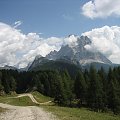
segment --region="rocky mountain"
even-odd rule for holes
[[[99,52],[90,51],[85,48],[85,45],[87,45],[91,44],[91,40],[86,36],[81,36],[81,37],[73,35],[69,35],[68,38],[69,39],[73,38],[73,36],[76,40],[77,41],[63,46],[61,48],[57,53],[57,51],[53,51],[49,53],[46,57],[38,56],[37,55],[35,59],[29,68],[29,70],[30,70],[37,67],[38,66],[43,66],[43,64],[47,64],[48,66],[48,62],[50,63],[51,67],[53,62],[49,62],[53,60],[55,65],[55,61],[61,60],[64,61],[66,61],[71,64],[71,63],[76,65],[79,66],[87,66],[91,64],[95,63],[96,66],[100,66],[104,65],[105,67],[105,65],[110,66],[112,65],[112,62],[105,57],[104,55]]]
[[[21,71],[37,70],[48,69],[70,69],[72,71],[73,66],[75,70],[77,70],[79,66],[79,68],[88,68],[88,70],[91,64],[92,64],[97,68],[99,69],[102,66],[107,69],[109,69],[109,67],[113,67],[117,65],[111,64],[113,63],[104,56],[104,55],[99,52],[95,51],[90,51],[85,48],[86,45],[90,45],[91,44],[91,40],[86,36],[81,36],[81,37],[73,35],[70,35],[66,38],[69,39],[73,39],[76,41],[70,42],[70,44],[63,45],[59,51],[55,51],[55,50],[50,52],[46,57],[44,57],[40,55],[36,56],[33,62],[29,63],[27,67],[26,68],[18,69],[14,67],[10,66],[8,66],[0,67],[0,69],[9,69]],[[74,66],[75,64],[77,67],[77,68]]]
[[[28,70],[32,70],[31,69],[36,67],[37,66],[43,65],[44,64],[50,61],[47,59],[47,58],[40,55],[36,56],[34,60],[29,67]]]
[[[58,51],[54,51],[47,55],[46,58],[52,60],[63,59],[72,61],[72,62],[77,64],[84,65],[89,64],[95,62],[108,64],[112,64],[113,63],[109,60],[103,55],[99,52],[92,52],[87,50],[84,46],[90,44],[91,44],[91,40],[86,36],[80,36],[82,37],[75,36],[74,37],[76,37],[77,41],[76,43],[68,45],[62,46],[60,50],[57,52]],[[71,37],[70,35],[69,38]],[[73,37],[73,35],[71,36]]]

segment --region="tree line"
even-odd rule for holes
[[[33,72],[20,72],[12,70],[1,70],[0,73],[0,93],[4,93],[9,94],[14,91],[17,93],[22,93],[26,92],[35,91],[35,90],[47,96],[53,97],[54,98],[54,102],[61,106],[80,107],[86,107],[98,112],[106,111],[110,110],[114,112],[112,113],[119,114],[120,112],[120,67],[116,67],[113,69],[109,68],[109,70],[107,73],[102,67],[101,69],[97,71],[92,65],[89,70],[85,69],[86,70],[79,70],[74,76],[74,78],[70,76],[70,75],[67,70],[62,71],[52,70],[48,70]]]

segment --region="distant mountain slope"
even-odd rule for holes
[[[2,69],[9,70],[17,70],[17,68],[12,66],[5,65],[4,67],[0,67],[0,70],[4,70]]]
[[[32,65],[29,69],[29,71],[47,70],[58,70],[62,71],[63,70],[67,70],[71,76],[72,77],[74,77],[78,71],[79,70],[81,70],[81,67],[79,66],[74,65],[76,64],[70,63],[69,61],[61,60],[63,59],[59,60],[55,60],[57,61],[50,60],[46,62],[43,63],[42,61],[43,64],[39,64],[39,65],[33,67]],[[44,59],[43,60],[44,62]]]
[[[91,65],[95,67],[97,70],[101,69],[102,66],[106,72],[107,71],[108,71],[110,67],[112,68],[120,66],[119,64],[107,64],[95,62],[89,64],[87,64],[84,66],[82,66],[82,69],[89,69]]]
[[[109,67],[117,66],[119,65],[111,64],[113,63],[104,56],[104,55],[97,51],[93,51],[93,52],[86,49],[85,46],[91,44],[91,40],[86,36],[81,36],[81,37],[73,35],[70,35],[66,38],[69,39],[76,39],[76,41],[66,45],[62,46],[60,50],[58,51],[53,51],[49,53],[46,57],[42,57],[41,55],[36,56],[33,62],[29,64],[26,68],[21,69],[18,71],[28,71],[35,70],[52,69],[59,69],[61,70],[66,69],[70,69],[71,72],[72,70],[72,66],[76,71],[76,69],[81,68],[85,69],[86,67],[88,70],[91,64],[95,66],[98,70],[99,68],[100,70],[101,66],[108,70]],[[11,69],[18,70],[15,68],[10,66],[6,66],[1,68],[0,69]]]
[[[35,59],[29,67],[28,70],[32,70],[33,69],[46,63],[50,61],[45,57],[40,56],[36,56],[36,58]]]

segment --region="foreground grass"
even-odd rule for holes
[[[105,113],[99,113],[88,110],[84,108],[79,108],[81,109],[77,108],[69,108],[65,107],[53,106],[42,106],[45,110],[50,111],[54,114],[61,120],[120,120],[120,116],[116,116],[111,114]]]
[[[32,102],[30,98],[27,96],[16,98],[13,97],[17,97],[17,93],[16,95],[8,95],[0,96],[0,103],[11,104],[9,105],[23,106],[29,106],[36,105],[36,104]],[[49,102],[47,101],[52,101],[53,99],[49,97],[43,95],[38,92],[32,92],[31,94],[33,95],[36,100],[40,103]]]
[[[43,109],[49,112],[51,112],[59,118],[59,120],[120,120],[120,116],[116,116],[112,114],[106,113],[99,113],[88,110],[84,108],[73,108],[61,107],[53,105],[51,105],[45,104],[47,105],[39,105],[39,107],[45,108]],[[32,102],[30,98],[27,96],[26,96],[19,98],[13,98],[14,96],[10,97],[12,96],[0,96],[0,102],[3,103],[11,104],[12,105],[23,106],[36,105],[36,104]],[[53,101],[53,99],[49,97],[47,97],[37,92],[33,92],[31,93],[38,102],[42,103],[50,101]],[[0,108],[0,112],[4,112],[4,109]]]
[[[45,103],[43,102],[53,101],[53,98],[48,97],[43,95],[36,91],[31,93],[34,97],[39,103]]]
[[[42,107],[49,112],[51,112],[57,116],[60,120],[120,120],[120,116],[116,116],[112,114],[106,113],[99,113],[85,109],[86,108],[75,108],[61,107],[53,105],[40,105],[40,107]],[[49,97],[47,97],[43,95],[38,92],[33,92],[32,94],[38,102],[42,103],[45,102],[49,101],[53,101],[53,99]]]
[[[23,106],[30,106],[35,105],[35,102],[34,104],[28,96],[26,96],[18,98],[13,98],[13,95],[12,97],[8,96],[0,96],[0,103],[11,104],[9,105]]]

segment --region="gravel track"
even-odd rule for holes
[[[15,97],[8,97],[11,98],[18,98],[26,96],[28,96],[32,101],[33,102],[40,105],[43,105],[51,103],[53,101],[49,101],[41,103],[37,102],[35,98],[34,98],[32,94],[28,93],[24,93],[26,94],[20,94],[19,96]]]
[[[5,112],[0,114],[0,120],[57,120],[56,116],[55,116],[51,113],[45,111],[41,108],[36,106],[27,106],[23,107],[19,106],[15,106],[6,104],[0,103],[0,107],[3,108],[9,109],[5,111],[7,112]],[[41,104],[37,102],[31,94],[22,94],[17,97],[29,96],[32,101],[37,104]]]

